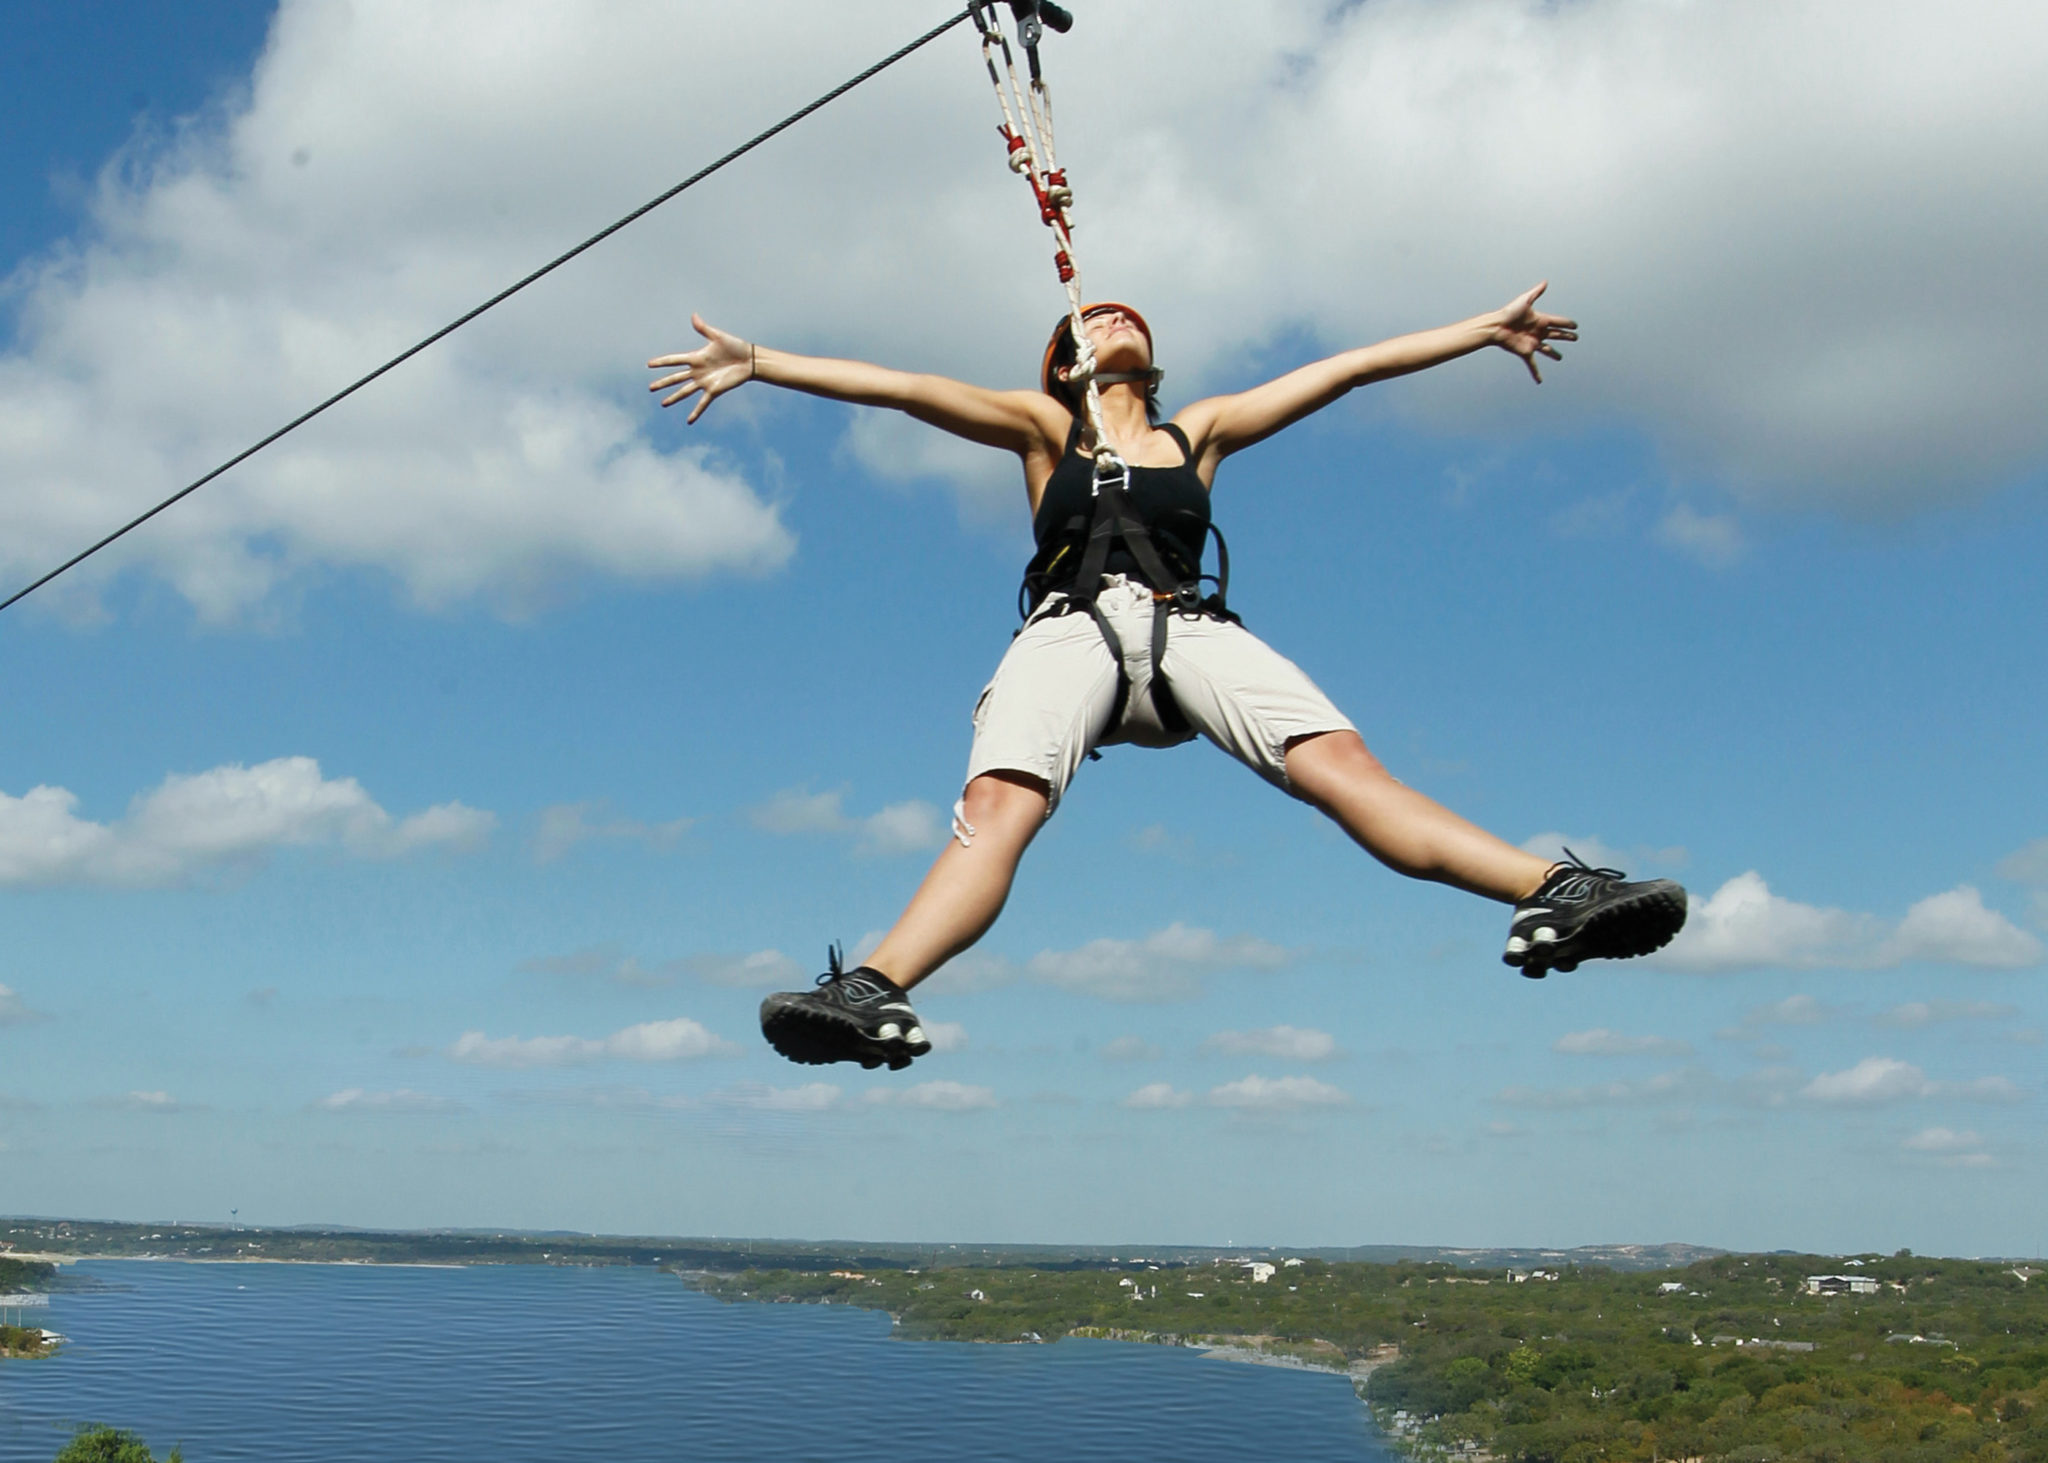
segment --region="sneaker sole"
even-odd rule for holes
[[[1689,907],[1684,889],[1665,880],[1665,885],[1604,907],[1563,940],[1532,944],[1526,951],[1504,954],[1503,961],[1530,979],[1543,979],[1551,969],[1569,973],[1587,959],[1629,959],[1653,953],[1668,944],[1684,925]]]
[[[773,996],[762,1005],[761,1024],[764,1037],[777,1052],[793,1062],[805,1065],[827,1065],[843,1061],[856,1062],[868,1071],[886,1065],[892,1070],[901,1070],[932,1049],[929,1042],[910,1043],[899,1036],[885,1039],[871,1035],[854,1021],[798,1004],[776,1004]]]

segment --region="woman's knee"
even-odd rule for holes
[[[1285,750],[1285,766],[1291,790],[1310,802],[1323,803],[1347,786],[1357,789],[1396,782],[1353,730],[1340,730],[1309,735],[1290,742]]]
[[[1050,788],[1044,780],[1019,772],[1004,770],[983,773],[972,779],[965,788],[962,800],[967,820],[973,824],[1019,822],[1032,826],[1044,820],[1050,801]]]

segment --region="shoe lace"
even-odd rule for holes
[[[1562,849],[1566,856],[1566,863],[1563,867],[1567,867],[1573,872],[1607,879],[1617,882],[1625,882],[1626,876],[1624,872],[1616,869],[1590,866],[1567,846]]]
[[[841,981],[845,974],[843,967],[843,945],[835,940],[828,947],[829,970],[817,977],[815,984],[821,987]]]

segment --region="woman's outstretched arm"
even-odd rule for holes
[[[1358,386],[1426,369],[1488,346],[1498,346],[1522,358],[1534,380],[1541,382],[1536,356],[1561,359],[1551,342],[1577,340],[1577,322],[1534,309],[1548,283],[1536,286],[1501,309],[1449,326],[1402,336],[1317,361],[1248,391],[1196,402],[1175,416],[1211,470],[1220,458],[1255,443],[1327,405]]]
[[[649,390],[670,393],[660,402],[664,408],[698,396],[687,420],[693,424],[718,396],[754,380],[857,404],[893,408],[968,440],[1027,455],[1059,451],[1066,428],[1066,413],[1041,392],[996,391],[936,375],[904,372],[865,362],[806,356],[758,346],[710,325],[693,314],[692,325],[707,342],[697,350],[656,357],[648,363],[651,369],[678,368],[652,382]]]

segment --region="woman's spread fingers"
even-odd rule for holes
[[[650,391],[660,391],[684,381],[692,379],[690,372],[686,371],[665,376],[651,383],[649,387]]]
[[[1561,361],[1562,357],[1556,350],[1547,344],[1538,347],[1540,353],[1551,359]]]

